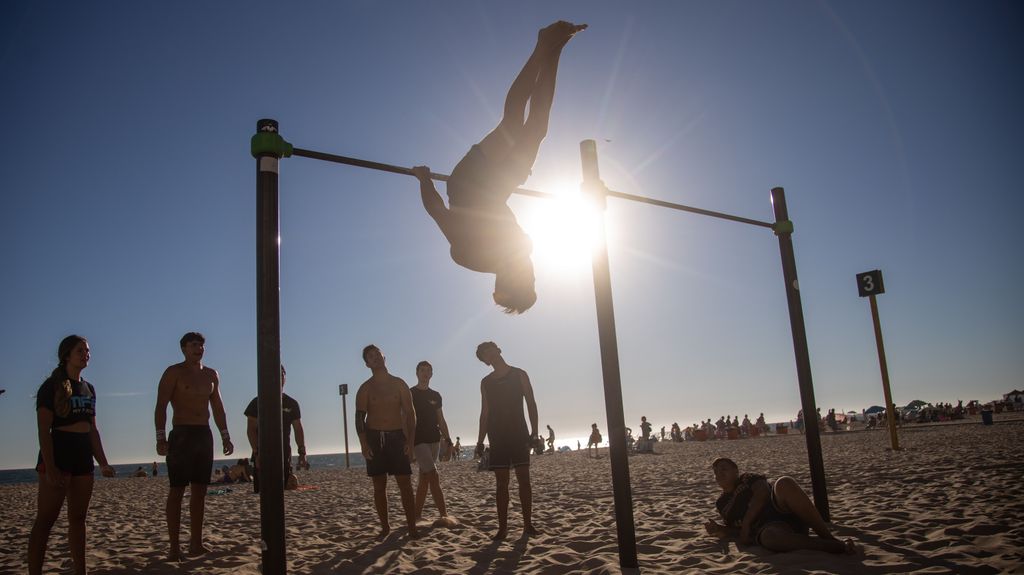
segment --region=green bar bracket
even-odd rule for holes
[[[794,230],[794,225],[792,221],[788,220],[782,220],[784,221],[779,221],[773,224],[772,228],[776,236],[783,235],[791,235]]]
[[[258,132],[251,137],[251,153],[254,158],[258,158],[262,156],[271,156],[279,158],[286,158],[291,156],[293,152],[293,145],[284,140],[280,134],[273,132]]]

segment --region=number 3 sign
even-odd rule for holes
[[[873,271],[864,272],[856,275],[857,284],[860,297],[868,297],[874,295],[885,293],[881,270],[871,270]]]

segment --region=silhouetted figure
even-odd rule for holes
[[[481,393],[482,403],[476,452],[481,455],[484,451],[483,441],[486,434],[490,443],[489,469],[494,472],[496,481],[496,503],[498,523],[498,530],[494,536],[495,540],[504,538],[507,533],[510,471],[514,470],[517,480],[523,519],[523,536],[538,534],[532,523],[532,489],[529,471],[531,446],[537,443],[538,412],[530,379],[524,370],[508,365],[503,358],[501,350],[494,342],[483,342],[476,349],[476,357],[493,370],[481,382]],[[529,429],[523,415],[524,401],[529,415]]]
[[[496,128],[470,150],[452,171],[447,183],[448,207],[444,203],[431,180],[429,167],[417,166],[412,171],[419,180],[423,205],[451,245],[451,257],[456,263],[473,271],[496,274],[493,300],[508,313],[523,313],[536,302],[534,270],[531,258],[532,242],[521,228],[506,202],[515,189],[529,177],[541,143],[547,132],[559,60],[563,48],[572,36],[587,27],[560,21],[541,29],[533,52],[511,86],[506,97],[502,119]]]

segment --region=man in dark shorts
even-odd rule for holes
[[[498,526],[494,539],[504,538],[507,534],[510,470],[515,469],[524,521],[523,536],[539,534],[532,524],[532,491],[529,472],[529,456],[531,447],[537,443],[538,412],[531,383],[526,372],[521,369],[508,365],[502,357],[500,348],[493,342],[483,342],[478,347],[476,353],[478,359],[493,369],[481,382],[482,405],[476,454],[482,455],[484,447],[483,442],[486,434],[490,444],[489,468],[495,473]],[[523,414],[523,403],[525,399],[531,425],[529,431]]]
[[[203,544],[203,526],[206,490],[211,478],[213,462],[213,437],[209,426],[210,410],[220,433],[225,457],[234,452],[228,431],[225,412],[219,389],[219,375],[215,370],[202,364],[205,347],[205,338],[197,332],[189,332],[180,339],[180,347],[185,359],[180,363],[168,367],[160,379],[155,414],[157,453],[166,457],[170,488],[167,501],[166,512],[170,542],[169,560],[176,561],[180,559],[179,535],[181,508],[185,487],[190,485],[190,533],[189,554],[198,555],[209,551]],[[173,407],[173,429],[168,437],[165,433],[167,403]]]
[[[454,262],[473,271],[495,274],[494,302],[508,313],[523,313],[536,302],[534,269],[531,258],[532,242],[519,225],[507,202],[513,191],[527,180],[547,131],[561,52],[569,40],[586,26],[559,21],[539,31],[535,48],[508,91],[500,124],[469,151],[452,172],[446,187],[449,203],[447,208],[432,182],[429,167],[417,166],[412,171],[420,183],[421,198],[425,208],[450,244],[450,254]]]
[[[284,484],[286,489],[294,489],[297,485],[297,481],[293,474],[290,457],[291,430],[294,429],[299,458],[297,466],[301,468],[306,464],[306,451],[303,428],[301,422],[300,406],[296,400],[283,392],[286,378],[286,371],[282,364],[281,373],[281,394],[283,445]],[[259,477],[260,461],[258,446],[258,397],[254,397],[245,409],[244,414],[247,418],[247,435],[252,451],[252,461],[257,471],[253,476],[253,493],[259,493]]]
[[[411,468],[409,459],[413,452],[416,417],[409,388],[402,379],[388,373],[384,356],[376,345],[368,345],[362,350],[363,361],[371,370],[372,376],[361,385],[356,395],[355,424],[363,455],[366,460],[367,473],[373,480],[375,507],[382,526],[380,537],[384,537],[391,532],[388,516],[387,475],[393,475],[399,488],[408,526],[410,538],[417,538],[415,502],[411,485]]]
[[[416,518],[421,520],[428,487],[440,515],[437,525],[452,527],[455,522],[448,516],[443,493],[441,489],[437,467],[438,454],[443,440],[445,450],[451,450],[453,445],[442,407],[442,396],[435,390],[429,387],[433,372],[432,365],[426,361],[420,361],[416,368],[417,384],[410,389],[416,416],[414,455],[419,471],[419,479],[416,491]]]

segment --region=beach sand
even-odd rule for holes
[[[889,451],[887,431],[823,434],[822,443],[834,529],[839,538],[854,538],[864,547],[862,556],[836,556],[810,551],[780,553],[713,539],[703,533],[703,520],[713,516],[713,503],[719,492],[708,467],[715,456],[733,457],[743,471],[792,476],[811,493],[804,437],[795,435],[739,440],[656,445],[658,454],[630,456],[634,516],[641,569],[645,573],[1024,573],[1024,421],[998,421],[994,426],[971,424],[904,428],[900,434],[901,452]],[[519,540],[522,521],[513,479],[509,539],[494,544],[489,538],[495,529],[493,474],[476,472],[474,461],[442,464],[442,483],[450,512],[462,522],[461,528],[421,527],[422,540],[407,539],[397,489],[391,481],[391,535],[381,542],[374,538],[379,526],[371,501],[371,485],[363,469],[309,471],[299,477],[308,490],[285,493],[288,572],[293,573],[619,573],[608,451],[602,449],[600,459],[590,459],[582,452],[535,457],[532,467],[536,523],[543,533],[528,540]],[[260,573],[259,503],[249,484],[232,485],[229,492],[208,496],[205,532],[211,553],[176,564],[166,563],[167,541],[163,509],[167,486],[165,477],[97,481],[89,516],[87,555],[90,571],[99,574],[150,573]],[[35,508],[36,485],[0,486],[0,573],[21,573]],[[64,511],[51,536],[46,572],[66,571],[69,564]],[[437,517],[428,495],[425,518]],[[181,540],[187,542],[187,498]]]

